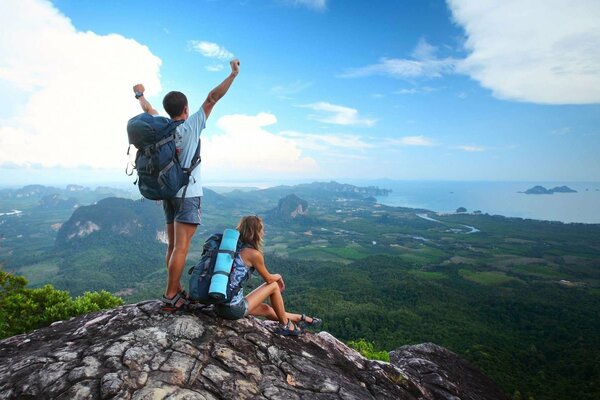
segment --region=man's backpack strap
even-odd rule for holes
[[[173,134],[161,140],[155,144],[150,145],[150,146],[154,146],[157,148],[171,141],[175,140],[176,136],[176,134],[174,131]]]
[[[169,170],[171,168],[175,165],[174,161],[171,161],[159,172],[158,177],[158,181],[162,188],[163,186],[163,189],[166,185],[164,176]]]
[[[182,124],[186,120],[179,120],[175,121],[171,120],[160,132],[162,134],[158,136],[162,136],[165,133],[170,131],[171,130],[175,130],[176,127]]]
[[[189,168],[183,168],[184,172],[188,174],[188,184],[185,185],[182,195],[182,202],[183,204],[183,199],[185,199],[186,194],[189,183],[189,179],[193,179],[191,175],[193,170],[201,163],[200,150],[200,139],[199,139],[197,147],[190,166]]]

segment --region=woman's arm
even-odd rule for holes
[[[262,253],[257,250],[253,249],[246,249],[243,251],[248,253],[247,256],[248,264],[256,269],[256,270],[266,283],[270,283],[282,280],[282,276],[279,274],[273,274],[269,273],[264,261],[264,257]]]

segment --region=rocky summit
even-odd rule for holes
[[[216,318],[210,307],[199,307],[189,312],[171,313],[161,312],[159,301],[149,301],[57,322],[49,327],[0,341],[0,399],[280,399],[445,399],[450,400],[507,399],[490,380],[453,353],[433,344],[401,347],[391,353],[392,363],[367,360],[326,332],[304,334],[298,338],[283,337],[272,333],[276,324],[251,317],[235,321]]]

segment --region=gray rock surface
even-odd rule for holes
[[[149,301],[62,321],[28,334],[16,336],[0,341],[0,399],[197,399],[201,400],[234,399],[306,400],[315,399],[506,399],[502,397],[486,397],[485,392],[462,393],[464,379],[479,379],[490,385],[490,393],[497,390],[491,381],[475,370],[463,377],[460,369],[455,375],[428,364],[436,362],[435,354],[425,352],[412,354],[404,347],[395,352],[395,365],[366,359],[327,333],[306,333],[298,338],[281,337],[273,333],[274,324],[251,317],[236,321],[228,321],[215,317],[210,308],[199,308],[193,312],[169,313],[160,311],[160,301]],[[443,348],[435,347],[445,355],[448,363],[465,362]],[[468,390],[479,386],[465,385]]]
[[[426,343],[418,345],[404,346],[390,352],[390,361],[401,370],[404,375],[419,388],[426,398],[431,398],[449,400],[478,400],[482,399],[491,400],[508,400],[507,396],[500,391],[491,380],[474,367],[454,353],[433,343]]]

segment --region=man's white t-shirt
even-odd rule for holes
[[[177,135],[176,146],[178,150],[180,162],[183,168],[189,168],[197,148],[200,144],[200,139],[201,131],[205,128],[206,118],[204,111],[201,107],[197,112],[193,114],[186,120],[176,128]],[[192,172],[185,196],[186,198],[202,196],[203,194],[201,179],[201,164],[199,164]],[[182,197],[185,186],[177,193],[176,197]]]

